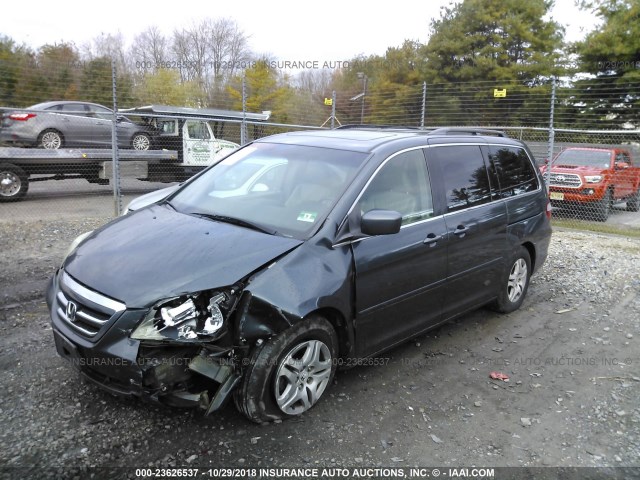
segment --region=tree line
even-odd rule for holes
[[[443,9],[439,18],[431,22],[428,43],[407,40],[400,46],[389,47],[384,55],[358,56],[335,68],[309,69],[295,75],[280,69],[274,57],[250,51],[248,36],[232,18],[204,19],[166,35],[155,25],[135,37],[128,48],[121,34],[103,34],[81,48],[71,43],[50,44],[33,49],[0,35],[0,106],[23,107],[53,99],[76,99],[112,105],[112,61],[116,64],[118,106],[127,107],[152,103],[185,106],[242,109],[242,77],[245,81],[247,110],[253,111],[271,110],[274,122],[321,125],[332,112],[325,102],[336,91],[336,117],[341,123],[419,124],[425,116],[428,125],[465,124],[543,126],[548,120],[552,77],[557,79],[557,121],[563,126],[582,128],[639,128],[640,110],[640,3],[636,0],[581,0],[581,7],[600,19],[600,26],[577,43],[565,43],[563,27],[550,17],[552,0],[464,0]]]

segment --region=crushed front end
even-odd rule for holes
[[[228,319],[234,314],[242,292],[242,285],[184,295],[162,301],[147,309],[133,309],[118,301],[86,287],[69,275],[64,269],[60,269],[50,282],[47,295],[56,347],[59,354],[70,362],[87,378],[112,394],[137,397],[172,406],[198,406],[210,413],[224,406],[241,377],[239,352],[245,349],[234,345]]]

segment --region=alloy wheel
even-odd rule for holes
[[[313,406],[319,399],[326,388],[330,379],[332,370],[332,359],[329,347],[319,340],[310,340],[299,344],[289,351],[282,361],[276,374],[275,385],[275,394],[278,407],[285,413],[291,415],[301,414]]]
[[[528,273],[527,268],[527,264],[523,258],[519,258],[513,265],[508,279],[507,290],[509,301],[516,302],[522,295],[527,282],[527,277]]]

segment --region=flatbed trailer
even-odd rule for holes
[[[12,147],[0,147],[0,202],[15,201],[21,200],[27,193],[30,182],[82,178],[91,183],[108,184],[112,175],[112,167],[113,153],[111,149],[87,149],[79,148],[54,150]],[[149,171],[175,166],[178,161],[178,152],[171,150],[122,150],[118,150],[119,168],[122,175],[145,180],[149,179]]]

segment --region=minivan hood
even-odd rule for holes
[[[175,211],[167,205],[153,205],[120,218],[93,233],[70,254],[63,265],[66,272],[87,287],[124,303],[130,308],[146,308],[163,299],[197,291],[231,285],[278,257],[301,244],[300,240],[270,235],[242,227],[184,214]]]

